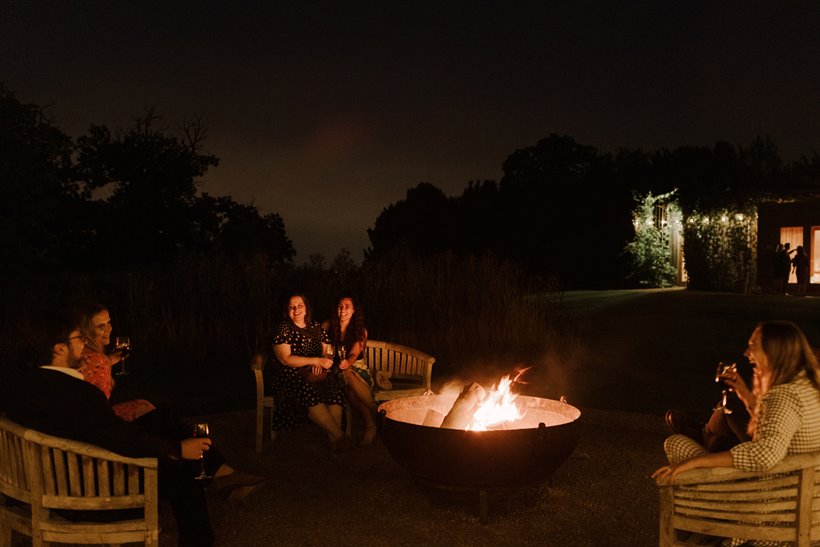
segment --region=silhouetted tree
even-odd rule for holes
[[[411,251],[423,255],[429,255],[451,248],[452,243],[451,234],[450,201],[440,189],[429,183],[422,183],[407,191],[406,198],[385,208],[376,220],[375,227],[367,230],[371,244],[365,253],[366,258],[373,258],[403,242]]]
[[[71,221],[77,213],[82,195],[81,187],[70,180],[72,141],[38,105],[21,103],[10,90],[0,83],[0,250],[3,256],[1,269],[6,271],[60,266],[66,257],[79,249],[84,236]]]
[[[133,128],[122,134],[115,135],[105,126],[91,126],[89,133],[78,139],[77,173],[90,189],[109,196],[103,200],[107,206],[99,210],[100,217],[96,219],[99,227],[95,243],[98,251],[104,251],[114,266],[126,268],[140,264],[164,262],[183,251],[201,248],[206,245],[209,234],[200,230],[201,225],[192,218],[195,204],[197,179],[218,162],[215,156],[198,152],[199,143],[183,142],[178,138],[154,127],[159,117],[150,112],[144,117],[137,120]]]

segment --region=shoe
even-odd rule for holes
[[[215,492],[226,500],[234,500],[243,498],[260,485],[269,480],[269,478],[250,474],[242,471],[234,470],[233,472],[213,479],[212,487]],[[239,490],[245,491],[240,495]]]
[[[699,422],[685,413],[675,409],[671,409],[666,412],[665,417],[666,424],[672,433],[681,434],[689,437],[703,445],[703,429],[705,424]]]

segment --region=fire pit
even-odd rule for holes
[[[387,401],[379,406],[381,421],[381,437],[392,458],[421,480],[437,485],[485,490],[493,488],[523,485],[548,478],[562,464],[575,448],[578,440],[577,421],[581,413],[577,408],[560,401],[519,395],[516,402],[524,417],[495,430],[475,431],[423,425],[429,418],[431,410],[442,415],[447,413],[453,405],[454,396],[425,395]]]

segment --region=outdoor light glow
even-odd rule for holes
[[[735,216],[736,220],[741,221],[743,221],[745,217],[744,216],[742,213],[737,213]]]
[[[725,223],[728,222],[728,218],[725,214],[721,216],[720,220]]]

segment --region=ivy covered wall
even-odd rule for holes
[[[757,211],[755,206],[747,205],[734,208],[717,208],[707,211],[698,211],[686,215],[683,227],[684,237],[683,248],[689,287],[694,289],[748,293],[757,288]]]

